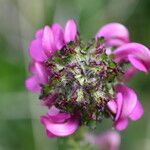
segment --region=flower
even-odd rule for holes
[[[62,137],[67,136],[72,134],[76,131],[79,126],[79,119],[77,117],[70,115],[72,114],[67,113],[63,113],[55,107],[54,106],[50,108],[47,115],[41,117],[41,123],[45,126],[48,137],[52,138],[55,137]]]
[[[61,49],[64,45],[70,42],[75,40],[77,35],[77,30],[76,23],[73,21],[75,20],[69,20],[66,24],[64,32],[60,25],[56,23],[51,26],[53,27],[46,26],[42,29],[38,30],[36,33],[35,38],[31,43],[29,52],[33,62],[30,67],[30,70],[33,75],[26,80],[25,84],[27,88],[29,91],[39,93],[41,90],[41,86],[39,86],[48,82],[48,76],[50,76],[50,75],[44,65],[44,61],[48,60],[56,51]]]
[[[96,146],[100,147],[101,150],[119,150],[120,145],[121,141],[121,137],[119,133],[117,131],[113,130],[109,130],[107,131],[106,131],[96,136],[91,134],[87,134],[85,137],[87,141],[93,145],[98,145]]]
[[[116,49],[115,50],[113,54],[115,55],[115,60],[118,64],[119,63],[123,61],[129,61],[132,65],[132,66],[138,70],[145,72],[148,72],[150,68],[150,52],[148,48],[141,44],[137,43],[127,43],[129,44],[125,44]]]
[[[129,80],[132,76],[133,77],[137,70],[144,72],[148,72],[150,68],[150,52],[148,48],[141,44],[133,42],[130,41],[128,29],[123,25],[119,23],[109,23],[100,28],[99,30],[97,34],[96,33],[96,38],[100,37],[104,37],[105,41],[105,45],[109,54],[113,54],[115,56],[115,60],[117,63],[128,62],[129,62],[133,65],[130,67],[125,71],[124,80],[125,81]],[[112,49],[113,47],[114,51],[112,53]]]
[[[96,35],[96,38],[103,37],[104,37],[105,41],[105,45],[108,47],[120,46],[122,45],[130,42],[129,37],[129,33],[127,28],[123,25],[119,23],[115,23],[115,22],[113,23],[109,23],[100,28]]]
[[[116,99],[108,102],[108,104],[107,104],[109,108],[115,115],[115,121],[114,125],[116,129],[121,130],[119,131],[126,129],[128,125],[128,120],[130,119],[134,121],[135,121],[141,118],[144,113],[144,110],[142,105],[138,99],[136,93],[130,88],[125,85],[120,85],[122,84],[118,85],[117,85],[116,89],[117,93],[116,95]]]
[[[30,71],[31,71],[33,75],[26,80],[25,84],[28,90],[32,92],[37,92],[38,94],[41,90],[41,86],[39,85],[44,84],[46,84],[48,81],[48,73],[45,67],[42,63],[38,62],[33,62],[35,63],[32,63],[30,67]]]
[[[71,19],[66,24],[64,30],[57,22],[51,26],[46,26],[35,33],[35,38],[30,45],[29,51],[31,58],[31,62],[29,69],[32,75],[24,82],[28,90],[32,92],[36,92],[40,94],[39,98],[41,101],[42,106],[46,106],[49,110],[47,114],[41,117],[41,123],[45,126],[48,137],[62,137],[71,135],[77,130],[79,126],[84,125],[91,127],[94,127],[106,117],[113,118],[115,128],[119,130],[124,130],[128,125],[128,119],[137,120],[142,117],[144,110],[134,91],[126,86],[124,82],[122,82],[133,76],[137,70],[148,72],[150,68],[150,50],[142,44],[130,42],[129,33],[126,27],[119,23],[110,23],[104,26],[99,30],[94,39],[88,42],[84,42],[79,36],[77,27],[75,21]],[[127,63],[131,63],[131,67],[127,68]],[[111,149],[115,150],[116,148]]]
[[[42,62],[46,60],[54,55],[54,53],[62,48],[63,46],[71,41],[73,41],[76,39],[77,35],[77,30],[76,23],[73,21],[75,20],[69,20],[66,24],[65,29],[64,31],[60,25],[56,23],[51,26],[53,27],[45,26],[44,28],[37,31],[35,38],[31,43],[30,48],[30,55],[33,60],[40,62]]]

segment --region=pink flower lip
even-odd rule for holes
[[[47,134],[50,137],[61,137],[68,136],[72,134],[76,131],[79,126],[79,120],[78,118],[67,113],[62,113],[57,111],[59,110],[53,108],[53,110],[50,109],[48,114],[46,116],[42,116],[41,119],[41,123],[45,126]]]
[[[75,21],[72,19],[71,18],[66,24],[64,31],[63,30],[61,26],[57,23],[53,24],[52,27],[46,26],[42,29],[41,29],[36,32],[35,39],[31,42],[30,49],[30,55],[33,60],[37,61],[42,62],[46,60],[52,56],[56,51],[61,49],[63,46],[71,41],[75,41],[77,34],[77,27]]]
[[[129,42],[129,33],[126,27],[119,23],[109,23],[103,26],[103,27],[99,29],[98,33],[96,34],[96,38],[100,37],[104,37],[106,41],[106,45],[109,46],[119,46]]]
[[[32,63],[32,64],[31,68],[30,68],[33,74],[32,76],[28,78],[25,82],[25,84],[28,90],[32,92],[37,92],[38,94],[41,90],[40,84],[44,84],[48,82],[48,72],[47,72],[45,67],[44,67],[42,63],[36,62]]]
[[[131,89],[124,85],[118,85],[116,89],[117,91],[117,95],[115,100],[113,101],[108,102],[108,106],[111,111],[116,115],[115,120],[115,128],[119,130],[124,130],[128,125],[128,119],[134,120],[135,121],[141,118],[144,113],[144,110],[142,105],[139,100],[138,100],[135,92]]]
[[[67,43],[71,41],[74,41],[76,37],[77,33],[77,29],[75,21],[73,19],[71,20],[70,20],[66,23],[64,37],[66,43],[67,41]]]
[[[148,48],[141,44],[137,43],[127,43],[129,44],[125,44],[117,48],[113,53],[115,56],[115,60],[117,63],[121,62],[125,60],[129,61],[136,69],[144,72],[148,72],[150,68],[150,52]]]

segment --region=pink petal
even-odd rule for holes
[[[71,42],[69,41],[74,41],[76,37],[77,33],[77,28],[76,24],[74,20],[70,20],[66,23],[64,37],[66,43]]]
[[[51,56],[54,52],[56,49],[55,41],[54,36],[54,34],[52,30],[49,26],[45,26],[43,33],[42,42],[43,47],[45,51],[46,55]]]
[[[129,42],[129,33],[126,27],[119,23],[110,23],[105,25],[101,28],[100,29],[96,35],[96,38],[100,37],[104,37],[106,41],[107,44],[112,46],[116,46]],[[113,43],[112,41],[113,39]]]
[[[117,106],[115,101],[113,100],[112,100],[108,102],[107,105],[110,110],[115,114],[116,114],[117,110]]]
[[[73,134],[77,129],[79,125],[79,124],[78,120],[71,119],[65,123],[60,124],[56,124],[52,123],[48,124],[47,129],[53,133],[54,134],[58,136],[67,136]]]
[[[127,42],[125,42],[121,39],[108,39],[110,40],[106,40],[106,46],[110,47],[114,47],[115,46],[116,47],[117,45],[117,47],[122,45],[126,43]]]
[[[79,125],[79,123],[78,119],[72,118],[68,119],[65,123],[54,123],[50,121],[48,117],[43,116],[42,118],[41,116],[41,122],[45,125],[46,129],[47,130],[51,133],[57,136],[67,136],[73,134],[77,129]]]
[[[53,134],[47,130],[46,129],[47,136],[50,138],[56,138],[57,136]]]
[[[39,85],[37,76],[31,76],[33,77],[29,77],[25,82],[26,87],[29,91],[39,93],[41,89],[41,87]]]
[[[128,119],[126,117],[125,119],[121,119],[116,122],[115,123],[115,127],[117,130],[121,131],[127,128],[128,124]]]
[[[37,77],[38,77],[39,83],[42,83],[43,84],[48,82],[48,75],[46,69],[41,63],[35,62],[34,66],[35,64],[35,69]]]
[[[128,114],[129,116],[135,107],[137,102],[137,97],[135,92],[130,88],[124,85],[120,85],[122,84],[118,85],[117,88],[116,86],[117,92],[121,93],[123,97],[122,96],[123,100],[122,109],[121,116],[119,117],[124,118],[128,117]]]
[[[135,67],[131,66],[131,67],[127,69],[124,75],[124,80],[127,81],[131,79],[137,72],[137,69]]]
[[[117,93],[116,102],[117,107],[117,111],[116,115],[115,120],[118,120],[122,112],[123,102],[123,97],[121,93]]]
[[[33,61],[29,64],[29,71],[34,74],[36,73],[35,65],[35,61],[31,60]]]
[[[41,118],[41,122],[46,128],[46,126],[48,122],[47,120],[49,119],[45,116],[42,116]],[[50,138],[54,138],[57,137],[57,136],[53,134],[48,130],[46,129],[47,136]]]
[[[53,23],[52,30],[54,34],[54,35],[56,46],[58,50],[62,48],[64,45],[64,35],[63,30],[61,26],[59,24],[55,23],[54,25]]]
[[[52,115],[49,114],[49,117],[51,121],[57,123],[61,123],[65,122],[65,120],[70,118],[72,116],[68,113],[58,113],[60,114]]]
[[[132,65],[137,69],[144,72],[148,72],[148,70],[146,66],[142,60],[138,58],[133,55],[129,55],[128,58]]]
[[[141,44],[135,43],[127,43],[129,44],[125,44],[116,49],[113,53],[115,56],[115,60],[116,62],[120,62],[126,59],[128,59],[129,54],[130,55],[134,56],[134,61],[132,56],[132,61],[131,61],[134,65],[137,69],[145,70],[150,69],[150,52],[148,48]],[[135,64],[138,64],[139,65],[140,62],[140,68]],[[131,60],[131,57],[129,57],[130,59]],[[143,68],[146,67],[146,69]],[[136,62],[135,60],[136,57]]]
[[[43,29],[39,29],[36,33],[36,38],[42,38],[43,34]]]
[[[50,116],[54,116],[58,114],[59,114],[60,110],[58,109],[54,106],[53,106],[49,109],[48,114]]]
[[[44,53],[41,41],[40,39],[37,39],[33,41],[32,42],[30,46],[30,54],[32,58],[33,59],[37,61],[40,61],[41,62],[47,59],[46,55]]]
[[[143,106],[142,105],[139,100],[138,100],[136,105],[133,111],[130,115],[130,117],[129,115],[130,119],[135,121],[139,119],[143,116],[144,112]]]

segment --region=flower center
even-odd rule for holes
[[[72,114],[72,115],[77,114],[81,117],[81,124],[90,124],[91,120],[96,121],[101,121],[104,116],[107,112],[106,105],[108,101],[114,98],[114,87],[117,82],[118,78],[122,73],[122,71],[118,65],[114,62],[111,55],[107,55],[104,47],[102,43],[102,37],[98,40],[93,40],[89,43],[85,44],[82,42],[71,42],[63,47],[61,50],[56,52],[54,56],[45,62],[45,65],[50,74],[49,79],[49,83],[46,85],[42,85],[42,93],[40,97],[43,100],[49,97],[51,97],[53,104],[63,112],[68,112]]]

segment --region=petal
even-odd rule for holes
[[[53,134],[47,130],[46,129],[47,136],[50,138],[56,138],[57,136]]]
[[[138,100],[136,105],[133,111],[130,115],[129,117],[130,119],[135,121],[139,119],[143,116],[144,112],[144,109],[142,105],[139,100]]]
[[[66,43],[71,42],[69,41],[74,41],[76,37],[77,33],[77,28],[76,24],[74,20],[70,20],[66,23],[64,37]]]
[[[144,72],[148,72],[148,70],[146,66],[142,60],[138,58],[133,55],[129,55],[128,58],[131,64],[137,69]]]
[[[117,47],[122,45],[126,43],[127,42],[122,41],[124,40],[118,39],[109,39],[107,40],[106,41],[106,46],[109,47]]]
[[[31,57],[31,58],[35,60],[36,61],[40,61],[41,62],[47,59],[47,58],[43,50],[42,44],[40,39],[35,39],[37,40],[33,40],[30,46],[30,51],[29,49]]]
[[[50,116],[54,116],[52,115],[56,116],[55,115],[59,114],[60,110],[58,109],[54,106],[53,106],[49,109],[48,114]]]
[[[36,33],[36,38],[42,38],[43,34],[43,29],[39,29]]]
[[[132,112],[136,105],[137,101],[137,97],[135,92],[130,88],[124,85],[121,85],[121,84],[116,87],[117,92],[120,92],[121,93],[123,97],[122,97],[123,99],[122,110],[120,118],[125,118],[129,116]]]
[[[71,119],[66,122],[61,124],[57,124],[53,123],[48,124],[47,129],[53,133],[54,134],[58,136],[67,136],[73,134],[77,129],[79,125],[79,124],[78,120]]]
[[[36,73],[35,65],[35,61],[31,60],[33,61],[29,64],[29,71],[34,74]]]
[[[52,29],[48,26],[45,26],[43,33],[42,42],[42,46],[43,44],[44,52],[47,54],[45,55],[51,56],[54,52],[56,49],[55,41],[54,36]]]
[[[57,136],[67,136],[73,134],[77,129],[79,125],[79,123],[78,119],[72,118],[68,119],[65,123],[54,123],[50,121],[48,117],[42,116],[41,119],[42,124],[44,124],[44,125],[49,132]]]
[[[36,74],[39,80],[39,83],[43,84],[48,82],[48,75],[46,69],[41,63],[35,62],[34,66],[35,64],[35,68]]]
[[[117,111],[116,115],[115,120],[119,120],[118,119],[120,116],[122,112],[123,102],[123,97],[121,93],[117,93],[116,99]]]
[[[25,82],[26,87],[29,91],[39,93],[41,90],[41,88],[38,82],[38,80],[37,76],[31,76],[33,77],[29,77]]]
[[[63,30],[61,26],[59,24],[55,23],[54,25],[53,23],[52,30],[54,34],[54,35],[56,46],[58,50],[62,48],[64,45],[64,35]]]
[[[137,70],[138,69],[142,68],[140,69],[144,70],[142,69],[146,70],[142,67],[144,66],[141,66],[141,61],[143,65],[148,69],[150,69],[150,52],[148,48],[141,44],[137,43],[127,43],[129,44],[125,44],[116,49],[113,53],[115,56],[115,60],[116,62],[120,62],[126,59],[128,59],[128,56],[131,55],[132,55],[132,60],[131,62],[135,65],[134,66],[136,66]],[[141,68],[137,68],[139,67],[134,64],[139,63],[138,64],[138,66],[140,62],[140,67]],[[133,55],[134,57],[134,62],[133,59]],[[136,59],[136,63],[135,62],[135,57]],[[130,58],[131,60],[131,57],[129,57]]]
[[[108,102],[107,105],[110,110],[115,114],[117,113],[117,106],[115,101],[113,100],[112,100]]]
[[[106,41],[107,44],[113,46],[117,46],[122,44],[125,43],[129,42],[129,33],[126,27],[119,23],[110,23],[105,25],[101,28],[100,29],[96,35],[96,38],[100,37],[104,37]],[[113,39],[113,43],[112,41]]]
[[[125,119],[121,119],[116,122],[115,123],[115,127],[117,130],[121,131],[127,128],[128,124],[128,119],[127,118]]]
[[[47,122],[48,124],[47,120],[48,118],[46,116],[42,116],[41,118],[41,122],[46,128]],[[50,138],[54,138],[57,137],[57,136],[53,134],[48,130],[46,129],[47,136]]]
[[[60,114],[52,115],[52,117],[49,113],[49,117],[52,122],[59,123],[63,123],[64,122],[72,116],[68,113],[58,113]]]
[[[137,69],[134,67],[132,66],[126,70],[124,76],[124,81],[128,81],[130,79],[137,73]]]

